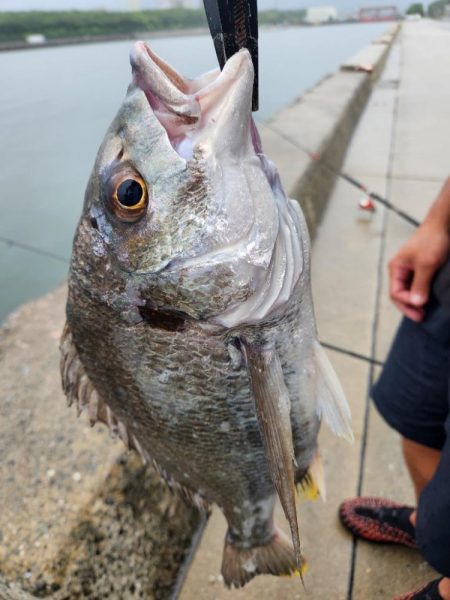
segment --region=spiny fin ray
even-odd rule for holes
[[[210,509],[209,502],[198,493],[178,483],[164,470],[156,462],[142,446],[137,438],[115,414],[97,392],[85,371],[74,344],[70,328],[66,322],[60,342],[60,368],[63,390],[66,395],[69,408],[75,402],[78,417],[83,412],[87,412],[91,426],[101,423],[107,426],[113,438],[119,437],[128,449],[137,451],[145,464],[150,463],[158,473],[166,482],[172,491],[179,494],[186,502],[195,506],[202,511],[208,513]]]

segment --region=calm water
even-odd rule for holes
[[[85,185],[99,144],[125,93],[129,80],[128,54],[130,41],[25,51],[0,53],[0,204],[2,217],[0,221],[0,238],[7,238],[68,259],[74,230],[81,208]],[[386,30],[386,24],[366,24],[261,31],[260,37],[260,110],[255,117],[262,121],[304,92],[327,74],[336,70],[341,62]],[[0,320],[20,304],[51,289],[66,277],[67,265],[62,261],[19,248],[0,241]],[[217,66],[210,38],[206,36],[154,39],[152,47],[186,76],[192,76]]]

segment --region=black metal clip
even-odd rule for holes
[[[243,48],[247,48],[251,55],[255,73],[252,102],[252,111],[258,110],[258,33],[257,0],[204,0],[204,4],[208,22],[220,67],[222,70],[228,58]]]

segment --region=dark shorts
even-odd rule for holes
[[[450,578],[450,427],[449,404],[450,353],[450,313],[435,303],[429,307],[426,319],[420,325],[405,318],[399,328],[380,378],[372,390],[372,396],[379,411],[385,420],[405,438],[442,451],[439,466],[432,480],[423,491],[419,501],[416,534],[418,544],[424,558],[439,572]]]
[[[387,423],[408,439],[439,450],[443,448],[446,438],[445,427],[449,412],[450,342],[450,314],[434,304],[427,313],[427,317],[423,323],[418,324],[408,319],[403,320],[398,330],[380,378],[372,390],[372,396],[379,411]]]

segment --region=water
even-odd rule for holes
[[[0,320],[21,303],[43,294],[65,278],[73,234],[81,209],[85,185],[99,144],[125,93],[130,77],[128,58],[130,41],[0,53],[0,158],[2,166],[0,170],[0,240],[5,238],[39,249],[40,254],[0,241]],[[372,24],[262,30],[260,36],[260,110],[255,117],[264,120],[337,68],[349,56],[378,36],[386,29],[386,24]],[[152,40],[152,48],[187,76],[194,76],[217,65],[209,35]]]

